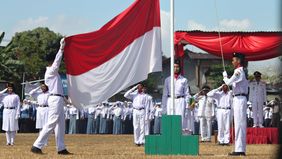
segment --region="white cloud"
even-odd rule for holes
[[[207,30],[207,27],[204,25],[197,22],[193,20],[189,20],[188,23],[188,30]]]
[[[214,27],[210,27],[193,20],[189,20],[188,23],[188,30],[195,30],[212,31],[218,31],[220,29],[222,31],[241,31],[250,30],[252,26],[251,21],[248,19],[224,19],[219,21],[219,29],[217,25]]]
[[[39,27],[47,27],[55,32],[59,32],[63,35],[71,35],[84,32],[93,31],[94,28],[89,26],[91,26],[89,21],[81,18],[79,17],[70,17],[62,15],[60,15],[53,18],[45,17],[41,16],[36,18],[29,18],[22,20],[18,21],[12,32],[13,32],[13,34],[16,32],[22,32],[20,31],[30,30]]]
[[[237,19],[223,19],[225,20],[221,20],[219,24],[221,25],[219,26],[223,29],[221,30],[234,30],[238,31],[237,30],[241,31],[242,30],[246,30],[250,29],[251,25],[251,23],[249,19],[235,20]]]
[[[168,57],[169,55],[170,57],[170,26],[171,22],[170,19],[171,19],[170,17],[170,13],[165,11],[161,10],[161,28],[162,44],[162,49],[164,53],[164,55]]]

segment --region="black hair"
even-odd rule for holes
[[[56,54],[54,53],[50,53],[45,56],[45,60],[49,63],[54,61],[56,56]]]

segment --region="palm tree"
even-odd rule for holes
[[[11,54],[7,51],[10,44],[6,45],[8,46],[0,46],[0,78],[1,80],[14,81],[20,79],[21,79],[21,75],[19,73],[19,69],[20,71],[23,67],[23,63],[20,61],[16,59],[14,59],[10,56]],[[0,36],[0,45],[4,37],[5,33],[3,32]]]

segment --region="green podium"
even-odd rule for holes
[[[199,153],[199,144],[198,135],[182,135],[181,116],[179,115],[163,115],[161,121],[161,135],[151,135],[145,136],[145,154],[150,155],[198,155]]]

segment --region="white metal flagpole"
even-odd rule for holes
[[[170,65],[171,75],[171,83],[170,81],[171,89],[170,96],[172,100],[171,99],[172,104],[171,107],[173,110],[169,112],[172,112],[174,116],[175,114],[175,93],[174,88],[175,90],[174,85],[174,0],[171,0],[170,3],[170,10],[171,14],[170,12],[171,22],[170,28],[171,44],[171,51],[170,49],[171,57]]]

